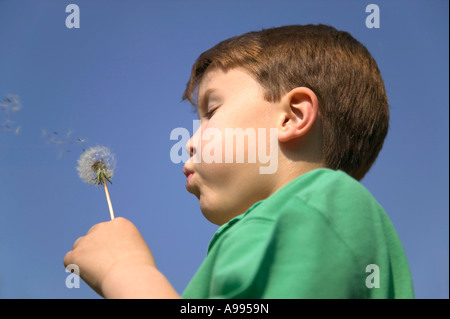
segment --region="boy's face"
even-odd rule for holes
[[[278,148],[277,139],[270,138],[270,128],[277,128],[278,108],[272,103],[265,101],[263,97],[263,88],[247,73],[239,69],[232,69],[226,72],[218,69],[212,69],[205,73],[199,86],[197,109],[201,123],[200,127],[187,144],[188,151],[192,156],[183,169],[187,177],[186,189],[199,199],[201,209],[204,216],[214,224],[221,225],[227,222],[234,217],[244,213],[251,205],[269,196],[274,190],[275,174],[261,174],[260,167],[269,165],[260,159],[259,152],[278,158]],[[276,147],[276,154],[270,151]],[[238,159],[242,155],[243,162]],[[258,139],[265,136],[265,140]]]

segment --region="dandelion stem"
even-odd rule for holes
[[[103,179],[103,183],[106,196],[109,209],[111,220],[115,219],[114,218],[114,214],[110,197],[106,182],[104,178]]]

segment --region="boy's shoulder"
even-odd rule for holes
[[[238,287],[241,292],[254,291],[272,296],[344,298],[376,298],[409,297],[413,296],[408,265],[402,246],[392,224],[382,208],[364,186],[343,172],[319,169],[300,176],[266,199],[255,204],[246,212],[220,227],[212,239],[208,248],[208,256],[201,273],[214,279],[214,284],[208,285],[221,292],[226,288],[228,298],[232,294],[228,292],[228,287]],[[381,272],[393,268],[395,279],[389,275],[382,278],[383,288],[374,292],[366,287],[366,267],[373,264],[378,265]],[[269,278],[265,289],[258,290],[261,284],[256,278]],[[400,289],[394,290],[392,280]],[[325,289],[317,289],[318,285]]]
[[[373,214],[385,213],[383,209],[370,192],[359,182],[344,172],[325,168],[310,171],[298,177],[283,187],[266,199],[256,204],[246,212],[245,219],[264,218],[275,220],[282,218],[286,215],[312,214],[313,211],[319,214],[324,218],[329,219],[346,216],[353,219],[352,215]]]
[[[327,169],[316,169],[298,177],[267,198],[256,203],[243,214],[238,216],[219,228],[209,245],[210,250],[219,238],[232,241],[244,235],[248,237],[267,237],[288,238],[302,236],[321,236],[332,233],[339,237],[341,242],[353,251],[357,245],[359,250],[366,245],[370,245],[370,240],[384,235],[387,229],[394,229],[392,224],[381,206],[364,186],[344,172]],[[367,243],[363,243],[358,238],[366,234]]]
[[[353,255],[364,255],[373,250],[373,243],[377,242],[381,245],[379,249],[391,242],[398,242],[398,237],[394,227],[385,211],[368,190],[360,183],[342,171],[336,171],[329,169],[317,169],[300,176],[286,185],[266,199],[255,204],[244,214],[235,218],[221,228],[216,235],[230,242],[234,242],[243,236],[259,240],[264,237],[283,241],[288,245],[294,242],[306,241],[321,246],[326,237],[338,243]],[[219,238],[214,238],[214,242]]]

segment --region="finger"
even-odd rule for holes
[[[90,228],[86,234],[87,235],[95,231],[100,228],[104,227],[106,225],[112,221],[105,221],[107,222],[102,222],[94,225]]]
[[[96,224],[94,225],[90,228],[86,234],[87,236],[90,232],[91,234],[97,227],[98,229],[99,224]]]
[[[65,269],[68,265],[72,264],[72,251],[68,251],[70,252],[67,252],[63,260],[63,262]]]
[[[73,245],[72,250],[76,250],[74,249],[79,245],[82,240],[83,240],[84,236],[83,236],[81,237],[80,237],[75,241]]]

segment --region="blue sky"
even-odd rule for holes
[[[197,199],[186,191],[182,165],[171,163],[169,152],[175,141],[170,140],[170,132],[177,127],[187,128],[192,134],[192,121],[196,118],[189,104],[180,100],[192,65],[199,54],[224,39],[249,31],[290,24],[324,23],[349,32],[365,45],[377,61],[385,82],[391,107],[390,130],[383,149],[372,170],[362,181],[386,210],[398,232],[408,256],[417,298],[449,298],[449,71],[448,1],[277,1],[273,0],[253,1],[100,1],[68,1],[54,0],[24,1],[0,0],[0,105],[5,105],[0,110],[0,298],[99,298],[83,281],[79,288],[68,289],[65,285],[67,274],[61,261],[75,240],[96,223],[108,220],[109,214],[103,190],[83,183],[76,173],[76,163],[84,147],[106,145],[116,154],[117,164],[113,183],[109,188],[116,216],[127,217],[138,227],[153,253],[158,267],[181,294],[205,256],[208,243],[217,227],[209,223],[200,212]],[[72,2],[80,7],[80,29],[67,29],[65,8]],[[367,29],[365,8],[372,2],[380,7],[380,28]]]

